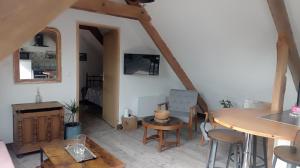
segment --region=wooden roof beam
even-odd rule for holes
[[[31,38],[40,31],[44,29],[48,24],[51,21],[55,18],[62,12],[70,7],[76,0],[21,0],[0,0],[0,21],[1,25],[0,32],[0,60],[12,53],[17,49],[25,42]]]
[[[79,25],[79,28],[83,30],[87,30],[90,31],[90,32],[98,41],[102,46],[103,44],[103,36],[99,29],[96,27],[84,25]]]
[[[159,33],[156,29],[152,24],[151,21],[139,20],[142,25],[148,34],[152,39],[156,45],[159,49],[162,54],[177,76],[185,87],[186,89],[191,90],[197,90],[194,86],[192,82],[187,75],[178,62],[169,48],[162,38]],[[203,112],[207,112],[208,111],[208,107],[204,99],[199,95],[198,98],[198,104]]]
[[[141,7],[128,5],[110,1],[108,0],[78,0],[72,7],[72,8],[82,10],[104,14],[121,17],[138,20],[151,20],[151,18],[147,13],[144,8]]]
[[[126,1],[130,5],[126,5],[114,2],[107,0],[90,0],[88,1],[84,0],[80,0],[71,7],[73,8],[93,12],[127,18],[139,20],[142,25],[148,34],[152,39],[161,52],[164,57],[183,84],[188,90],[196,90],[196,89],[191,81],[174,56],[173,54],[156,29],[151,22],[151,18],[143,7],[138,4],[134,3],[134,0],[132,2]],[[203,98],[199,94],[198,99],[198,103],[200,107],[204,112],[208,111],[208,107],[206,103]]]
[[[291,72],[296,90],[298,90],[299,83],[300,79],[300,60],[299,55],[296,44],[294,38],[288,15],[285,4],[283,0],[268,0],[268,4],[275,24],[278,33],[281,34],[285,34],[287,39],[287,42],[289,46],[289,52],[288,65]]]
[[[284,34],[279,34],[278,36],[277,49],[277,58],[276,71],[274,83],[273,88],[272,99],[271,112],[273,113],[277,113],[282,111],[283,109],[284,97],[286,85],[286,77],[287,67],[289,55],[289,48],[286,35]]]

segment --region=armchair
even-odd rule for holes
[[[193,123],[195,126],[195,131],[197,131],[197,127],[198,121],[197,114],[200,110],[200,108],[197,104],[197,102],[198,92],[193,90],[181,90],[171,89],[170,92],[169,97],[169,101],[158,105],[158,110],[163,109],[169,110],[171,115],[180,119],[186,124],[189,130],[189,138],[192,139],[193,133]]]

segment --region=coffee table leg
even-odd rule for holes
[[[180,129],[177,129],[176,132],[176,146],[179,146],[180,144]]]
[[[40,149],[40,167],[42,168],[43,166],[43,151],[44,150]]]
[[[159,130],[159,142],[158,149],[160,153],[162,150],[162,148],[164,144],[164,135],[162,134],[164,134],[163,130]]]
[[[148,127],[144,126],[144,132],[143,143],[146,144],[147,142],[147,128]]]

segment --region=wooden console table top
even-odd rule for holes
[[[72,144],[72,140],[57,140],[50,143],[41,147],[41,152],[45,154],[46,155],[48,159],[44,161],[42,161],[42,167],[47,168],[100,168],[98,167],[105,168],[124,168],[124,163],[108,152],[93,141],[87,137],[86,142],[86,144],[87,148],[91,150],[97,157],[96,159],[91,160],[80,163],[77,163],[72,157],[65,149],[64,146],[69,145],[67,144]]]
[[[14,110],[15,111],[19,111],[28,110],[37,109],[35,110],[41,109],[58,108],[64,107],[65,106],[60,103],[56,101],[49,101],[49,102],[33,103],[27,103],[17,104],[13,104],[12,106]]]

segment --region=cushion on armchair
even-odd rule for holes
[[[197,103],[197,99],[198,95],[197,91],[187,90],[181,90],[172,89],[170,92],[169,98],[168,109],[170,111],[171,115],[177,117],[186,123],[189,123],[190,108],[195,106]]]
[[[198,92],[197,91],[189,90],[183,90],[171,89],[170,91],[168,108],[171,112],[172,114],[172,111],[183,112],[189,113],[191,107],[195,106],[197,103]]]
[[[182,120],[183,122],[188,123],[189,121],[189,113],[185,112],[175,111],[170,111],[171,115],[176,117]]]

